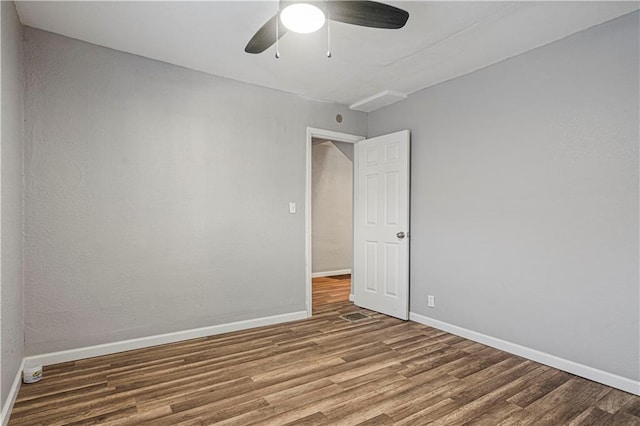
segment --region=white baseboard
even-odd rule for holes
[[[502,350],[549,366],[607,385],[636,395],[640,395],[640,381],[636,381],[611,373],[581,364],[543,352],[490,336],[421,315],[416,313],[410,312],[409,319],[416,322],[426,325]]]
[[[325,277],[331,276],[342,275],[351,274],[352,270],[350,269],[344,269],[340,270],[326,271],[320,272],[316,272],[312,273],[312,278]]]
[[[234,322],[188,330],[115,342],[68,350],[26,357],[25,362],[39,363],[43,365],[49,365],[116,353],[187,340],[219,334],[292,321],[306,319],[307,311],[299,311],[290,313]]]
[[[14,381],[9,391],[6,401],[2,401],[2,410],[0,413],[0,426],[6,426],[8,423],[10,414],[18,394],[20,387],[22,379],[22,373],[24,369],[25,365],[25,359],[23,359],[16,374]]]
[[[349,301],[353,302],[355,299],[355,297],[353,293],[352,292],[349,296]]]

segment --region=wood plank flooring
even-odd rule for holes
[[[329,304],[348,301],[351,290],[351,275],[340,275],[336,276],[312,278],[312,308],[313,312],[320,307]]]
[[[42,382],[21,387],[9,424],[14,425],[270,425],[580,425],[640,425],[640,397],[635,396],[414,322],[406,322],[368,311],[370,318],[352,323],[339,318],[343,314],[361,310],[348,301],[318,306],[312,319],[215,336],[46,367]]]

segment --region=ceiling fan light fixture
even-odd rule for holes
[[[280,13],[280,18],[283,25],[291,31],[298,33],[311,33],[317,31],[324,25],[326,19],[322,10],[314,5],[306,3],[295,3],[287,6]]]

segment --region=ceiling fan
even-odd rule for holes
[[[334,0],[310,1],[286,0],[279,0],[279,12],[271,18],[254,34],[245,47],[245,53],[260,54],[274,44],[280,38],[289,31],[304,33],[314,32],[322,27],[326,20],[373,28],[392,29],[401,29],[408,20],[409,13],[402,9],[382,3],[374,1],[348,0],[344,1]]]

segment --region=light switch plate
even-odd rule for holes
[[[289,213],[291,214],[295,214],[296,212],[296,203],[292,202],[289,202]]]

